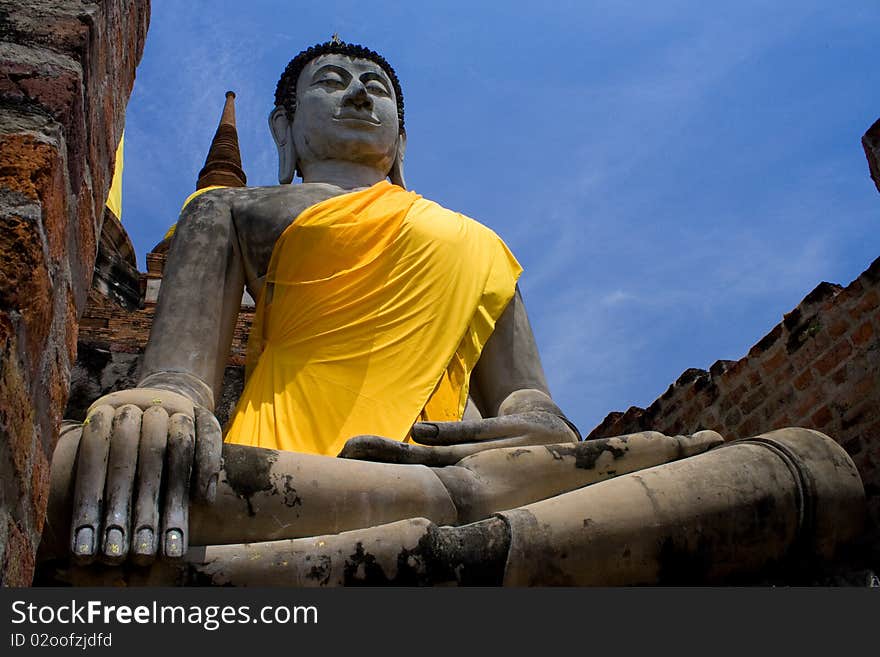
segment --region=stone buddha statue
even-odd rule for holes
[[[48,543],[64,544],[74,564],[140,565],[132,578],[143,583],[184,583],[191,577],[236,584],[433,583],[582,584],[659,582],[692,553],[718,553],[700,572],[718,578],[780,558],[805,540],[824,556],[858,530],[861,481],[845,453],[822,434],[796,429],[729,446],[715,431],[671,437],[652,432],[586,442],[551,397],[517,281],[521,268],[500,238],[487,227],[406,190],[404,107],[400,82],[386,59],[366,48],[334,40],[297,54],[281,76],[269,125],[279,152],[279,186],[209,190],[186,204],[176,228],[138,387],[98,398],[82,426],[63,434],[53,459]],[[249,343],[247,386],[224,433],[213,414],[243,289],[259,300]],[[770,538],[755,515],[757,506],[774,518]],[[99,569],[85,569],[76,581],[93,583]],[[614,560],[614,567],[599,569],[594,559]],[[804,499],[814,515],[804,522]]]

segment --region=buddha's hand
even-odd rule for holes
[[[348,440],[338,457],[384,462],[438,466],[451,465],[472,454],[489,449],[511,447],[577,442],[580,438],[569,423],[558,415],[547,411],[529,411],[485,419],[450,422],[419,422],[412,426],[411,435],[416,444],[402,442],[376,436],[357,436]]]
[[[182,557],[188,547],[189,500],[214,502],[221,462],[222,434],[218,421],[210,411],[194,405],[187,397],[171,391],[149,388],[138,388],[105,395],[92,404],[83,423],[76,464],[70,546],[75,560],[79,564],[91,563],[97,556],[104,563],[119,564],[130,555],[136,564],[149,564],[159,553],[168,558]]]

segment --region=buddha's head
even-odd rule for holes
[[[283,184],[291,182],[297,170],[305,179],[316,162],[336,161],[353,162],[375,168],[391,178],[393,183],[403,186],[403,158],[406,142],[402,91],[394,70],[380,54],[361,46],[335,40],[304,50],[290,61],[278,83],[275,98],[276,107],[270,114],[269,123],[279,154],[279,182]]]

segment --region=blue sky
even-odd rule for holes
[[[409,142],[405,172],[411,189],[489,225],[504,238],[525,268],[521,285],[554,398],[586,434],[610,411],[649,405],[683,370],[741,356],[822,280],[848,284],[880,254],[880,197],[869,177],[859,138],[880,114],[876,37],[880,22],[880,4],[874,0],[826,2],[680,1],[656,2],[343,2],[305,3],[153,0],[152,23],[127,114],[123,217],[143,270],[145,254],[160,240],[194,186],[216,126],[227,89],[234,90],[243,163],[250,185],[277,185],[276,152],[266,125],[277,80],[290,57],[337,32],[343,40],[371,46],[392,62],[403,84]]]

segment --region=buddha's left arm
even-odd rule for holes
[[[518,285],[515,294],[498,320],[492,335],[487,342],[471,377],[471,391],[483,418],[505,416],[529,412],[547,412],[567,420],[562,411],[552,400],[536,343]]]

